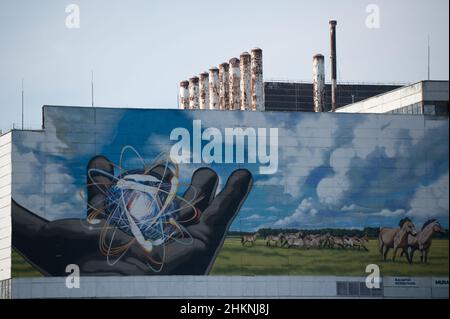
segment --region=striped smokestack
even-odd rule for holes
[[[180,81],[179,98],[179,109],[189,109],[189,81],[182,81],[181,83]]]

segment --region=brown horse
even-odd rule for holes
[[[415,236],[408,235],[408,247],[403,249],[402,255],[406,254],[406,258],[410,264],[412,263],[415,251],[418,250],[421,252],[421,263],[428,263],[428,255],[432,242],[432,237],[434,233],[445,233],[445,230],[439,223],[436,219],[431,219],[424,224],[420,232]]]
[[[294,234],[290,233],[291,234],[285,234],[283,238],[282,239],[281,247],[285,247],[286,245],[290,248],[292,246],[291,242],[292,243],[296,241],[299,242],[296,240],[301,239],[303,243],[303,239],[304,235],[302,232],[298,232]]]
[[[392,260],[395,261],[398,249],[405,248],[408,246],[408,235],[416,236],[416,232],[414,224],[408,217],[402,219],[399,224],[400,228],[380,228],[379,235],[379,249],[385,262],[386,261],[388,252],[392,247],[394,250],[393,256]]]
[[[344,238],[336,236],[331,236],[329,240],[330,244],[330,247],[333,248],[344,249],[345,247],[345,243]]]
[[[299,248],[303,248],[305,245],[305,243],[303,239],[301,238],[291,237],[286,239],[286,244],[288,248],[296,247]]]
[[[369,240],[367,235],[364,235],[366,236],[360,238],[355,236],[351,238],[353,243],[353,248],[357,248],[359,250],[364,249],[362,250],[369,251],[366,245],[369,243]]]
[[[254,233],[256,234],[248,235],[243,235],[241,238],[241,242],[242,246],[245,246],[246,243],[250,243],[253,247],[257,239],[258,235],[258,233]]]
[[[307,249],[316,248],[320,248],[320,243],[321,243],[320,239],[320,235],[309,235],[304,238],[304,244]]]
[[[330,233],[326,233],[320,237],[320,247],[323,248],[332,248],[331,237],[332,237]]]
[[[285,240],[285,236],[282,232],[281,234],[275,235],[269,235],[265,237],[266,245],[266,246],[270,247],[272,242],[276,243],[275,244],[275,247],[277,247],[279,242],[282,246]]]

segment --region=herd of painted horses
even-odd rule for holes
[[[329,233],[321,235],[319,234],[313,234],[305,235],[302,231],[294,234],[288,234],[282,233],[275,235],[266,236],[264,239],[266,246],[271,247],[303,248],[308,249],[320,248],[341,249],[345,249],[350,248],[368,251],[367,244],[369,240],[367,236],[362,237],[350,236],[345,236],[341,237],[337,236],[333,236]],[[251,235],[245,235],[241,236],[241,242],[243,246],[253,246],[260,234],[256,233]]]
[[[405,218],[400,221],[398,228],[392,228],[380,227],[378,238],[380,252],[384,261],[386,261],[388,256],[388,252],[393,249],[392,259],[394,262],[399,251],[401,251],[401,256],[405,256],[410,265],[413,261],[415,251],[420,251],[420,259],[422,263],[427,263],[429,251],[432,243],[433,234],[446,232],[436,219],[431,219],[424,224],[419,232],[413,223],[409,218]],[[310,249],[314,248],[347,249],[355,249],[368,251],[367,245],[369,241],[368,237],[333,236],[329,233],[321,235],[306,235],[301,232],[294,234],[281,234],[265,236],[264,240],[266,246],[271,247],[303,248]],[[244,246],[254,246],[259,235],[257,231],[255,234],[241,236],[241,244]]]

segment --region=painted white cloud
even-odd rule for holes
[[[258,214],[254,214],[250,216],[249,217],[241,218],[242,221],[260,221],[265,219],[264,217]]]
[[[408,212],[407,215],[411,217],[416,217],[423,220],[425,219],[437,217],[444,217],[448,219],[449,209],[449,174],[447,173],[434,183],[428,186],[423,186],[419,187],[410,203],[411,208]]]
[[[295,165],[291,165],[287,164],[286,170],[284,177],[285,192],[296,198],[301,198],[301,188],[305,185],[307,178],[315,168],[319,167],[325,163],[325,156],[326,150],[318,148],[300,148],[298,150],[290,149],[287,153],[283,154],[283,162],[288,163],[295,163]],[[300,160],[304,162],[295,162]]]
[[[352,187],[347,175],[351,168],[351,161],[356,155],[354,150],[349,148],[338,148],[330,155],[330,165],[334,172],[335,175],[322,179],[317,186],[317,194],[320,199],[320,201],[328,206],[338,207],[344,197],[345,193]]]
[[[274,206],[272,206],[268,208],[267,207],[266,211],[274,213],[280,212],[283,211],[279,208]]]
[[[254,183],[255,186],[268,186],[283,185],[283,178],[279,176],[275,176],[268,179],[257,179]]]
[[[308,177],[314,169],[325,164],[327,148],[316,147],[316,145],[306,144],[309,140],[307,137],[315,138],[314,133],[320,134],[323,140],[331,140],[331,129],[327,135],[327,129],[329,122],[325,116],[316,116],[314,117],[307,117],[301,120],[300,123],[290,130],[286,129],[284,133],[289,140],[289,147],[284,147],[280,155],[282,163],[286,163],[286,168],[283,176],[285,188],[285,192],[295,198],[299,198],[302,196],[301,191]],[[316,128],[322,128],[318,132]],[[296,165],[289,165],[291,163]],[[315,132],[312,128],[315,128]]]
[[[319,208],[312,198],[305,198],[296,209],[292,215],[288,216],[277,221],[274,225],[277,227],[288,227],[292,225],[306,224],[310,224],[315,218],[319,212]]]
[[[62,219],[60,218],[74,217],[74,214],[84,214],[85,207],[85,203],[79,194],[79,190],[75,184],[75,178],[68,173],[67,169],[64,165],[57,163],[46,164],[40,161],[34,152],[29,151],[21,152],[15,144],[13,147],[14,160],[21,166],[16,170],[23,173],[13,176],[13,199],[29,210],[49,220]],[[46,196],[44,201],[44,191]],[[33,146],[28,144],[29,147]]]
[[[126,111],[115,110],[113,111],[103,110],[98,112],[104,117],[103,120],[107,120],[112,125],[102,125],[96,128],[92,122],[92,115],[90,107],[73,112],[55,109],[49,109],[45,115],[45,136],[47,144],[47,148],[51,148],[55,151],[66,150],[70,150],[71,147],[68,142],[73,140],[73,138],[77,139],[86,140],[93,136],[94,132],[98,142],[110,142],[117,129],[116,123],[120,121]],[[69,125],[78,125],[75,123],[90,123],[89,128],[93,132],[78,132],[70,136],[71,132],[66,123],[72,123]],[[77,148],[77,152],[71,152],[62,154],[66,159],[70,159],[89,154],[91,150],[89,147],[82,147]],[[64,127],[60,127],[62,123]]]
[[[407,212],[403,209],[399,209],[394,211],[392,211],[388,209],[383,209],[382,211],[375,213],[371,214],[371,216],[388,217],[397,217],[402,216]]]
[[[347,212],[356,211],[358,208],[358,206],[354,204],[350,204],[352,205],[346,205],[343,207],[341,209],[342,212]]]

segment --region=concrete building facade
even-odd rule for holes
[[[449,81],[423,81],[408,86],[402,87],[386,93],[381,94],[365,100],[342,107],[336,111],[342,113],[380,113],[403,114],[409,114],[435,116],[449,116]]]

